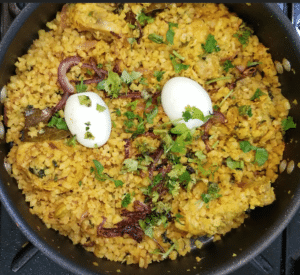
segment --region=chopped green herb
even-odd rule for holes
[[[97,63],[97,68],[102,68],[103,66],[100,62],[98,65]]]
[[[206,122],[210,117],[211,119],[212,115],[204,116],[203,112],[199,109],[195,107],[192,107],[189,106],[185,107],[186,112],[183,112],[183,118],[186,122],[190,119],[198,119],[204,122]]]
[[[153,238],[153,226],[151,224],[147,224],[144,220],[139,220],[139,224],[143,231],[144,231],[145,235],[150,236],[148,237]]]
[[[131,197],[130,193],[128,193],[124,195],[121,203],[122,207],[126,208],[131,202],[132,201],[132,197]]]
[[[255,150],[256,148],[255,146],[251,145],[249,141],[241,141],[239,142],[240,146],[240,149],[245,153],[246,153],[252,150]]]
[[[234,169],[243,169],[244,167],[244,162],[243,160],[239,161],[235,161],[230,157],[229,156],[226,160],[226,163],[229,168]]]
[[[296,123],[293,122],[293,118],[290,116],[287,117],[287,118],[282,121],[282,127],[283,131],[287,131],[287,130],[292,128],[296,128]]]
[[[149,113],[144,114],[146,115],[146,119],[149,124],[153,124],[153,119],[155,118],[158,113],[158,108],[156,105],[153,110]]]
[[[114,180],[115,186],[116,187],[123,186],[124,183],[120,180]]]
[[[136,116],[133,112],[129,111],[125,112],[124,114],[129,120],[133,120]]]
[[[118,109],[115,109],[115,112],[118,117],[122,116],[121,115],[121,113],[120,109],[116,108]]]
[[[244,106],[240,106],[238,110],[239,111],[239,115],[243,116],[247,116],[246,115],[250,117],[252,117],[253,116],[251,106],[247,105],[242,105]]]
[[[87,90],[88,86],[83,83],[83,79],[82,77],[80,84],[75,85],[77,93],[85,92]]]
[[[98,85],[104,81],[104,84],[103,84],[105,91],[109,94],[107,95],[114,97],[112,98],[117,98],[119,95],[122,85],[122,81],[118,74],[112,71],[109,71],[108,74],[108,78],[99,83]]]
[[[132,45],[132,43],[133,45],[135,41],[136,43],[136,38],[132,38],[134,37],[131,38],[127,38],[128,43]]]
[[[92,102],[91,103],[91,99],[87,96],[85,95],[82,95],[78,96],[78,98],[80,105],[84,105],[88,107],[90,107]]]
[[[92,134],[92,133],[87,131],[84,136],[84,139],[90,139],[94,140],[95,138]]]
[[[144,85],[148,85],[147,80],[145,77],[143,77],[139,80],[139,84],[140,83]]]
[[[180,213],[176,213],[178,214],[175,214],[175,218],[176,222],[181,223],[179,224],[183,224],[180,222],[180,219],[184,217],[184,215],[183,217]]]
[[[166,34],[166,39],[169,43],[169,44],[173,45],[174,43],[174,39],[175,33],[173,29],[172,28],[174,27],[178,28],[178,24],[176,23],[169,22],[169,24],[168,22],[169,28]]]
[[[230,60],[226,60],[223,64],[224,65],[222,65],[224,70],[227,72],[228,72],[230,68],[235,68],[235,67]]]
[[[174,69],[175,71],[175,73],[180,73],[182,69],[183,70],[187,70],[189,67],[189,65],[186,65],[181,63],[177,63],[176,58],[174,55],[170,54],[170,58]]]
[[[138,100],[134,100],[136,101],[130,102],[126,105],[126,107],[130,107],[132,111],[135,110],[139,101]]]
[[[58,112],[54,114],[51,119],[47,125],[49,127],[56,127],[57,129],[64,130],[68,130],[67,124],[66,123],[64,119],[60,117]]]
[[[104,85],[106,80],[102,80],[104,81],[99,82],[96,87],[96,89],[101,90],[105,90],[105,89]]]
[[[113,128],[116,128],[116,125],[114,121],[112,121],[112,124]]]
[[[163,253],[157,253],[163,256],[161,257],[164,259],[166,259],[169,255],[170,253],[174,250],[176,245],[175,246],[175,242],[169,249],[167,252]]]
[[[213,108],[213,110],[217,111],[220,107],[218,105],[214,105]]]
[[[206,40],[206,43],[205,44],[201,44],[202,48],[204,49],[205,53],[212,53],[213,51],[217,52],[221,50],[220,49],[218,45],[217,46],[217,41],[215,40],[214,35],[209,34]]]
[[[256,100],[254,99],[258,99],[261,97],[259,96],[265,95],[267,94],[263,93],[259,88],[255,91],[254,95],[249,99],[252,101]]]
[[[266,149],[262,148],[257,148],[256,151],[255,158],[255,162],[259,165],[257,166],[262,166],[268,159],[268,153]]]
[[[93,11],[89,12],[88,16],[92,16],[93,15]]]
[[[106,107],[105,107],[101,105],[97,104],[96,110],[100,112],[102,112],[106,110]]]
[[[129,159],[125,159],[123,163],[122,172],[133,172],[138,170],[138,161],[134,159],[131,159],[127,158]]]
[[[88,69],[87,70],[87,74],[91,76],[92,75],[94,74]]]
[[[153,34],[149,34],[148,36],[148,40],[149,39],[154,42],[158,44],[160,44],[164,43],[164,40],[162,36],[152,33]]]
[[[247,67],[250,67],[255,66],[263,63],[261,62],[254,62],[248,61],[247,63]]]
[[[125,70],[122,72],[121,78],[124,83],[129,84],[135,80],[141,77],[143,75],[139,72],[132,71],[130,74]]]
[[[83,181],[79,181],[78,183],[81,188],[82,182]]]
[[[205,193],[201,195],[202,199],[205,203],[209,203],[209,202],[222,196],[223,195],[219,194],[220,189],[217,183],[211,182],[210,181],[208,188],[207,193]]]
[[[102,181],[106,179],[107,178],[103,178],[106,177],[102,174],[104,170],[104,169],[103,165],[98,161],[97,160],[93,160],[93,162],[95,166],[96,170],[95,171],[93,167],[91,167],[91,172],[95,172],[95,176],[97,179]]]
[[[154,18],[150,16],[148,16],[142,12],[140,12],[137,16],[136,18],[139,23],[143,26],[146,24],[152,23],[154,22]]]
[[[134,29],[136,28],[136,26],[129,23],[128,24],[129,28]]]
[[[166,72],[164,71],[155,71],[154,73],[154,77],[156,77],[157,81],[161,81],[164,73]]]
[[[239,42],[244,46],[242,47],[246,47],[247,46],[249,42],[249,38],[252,34],[253,32],[249,27],[245,27],[243,24],[242,27],[232,36],[238,38]]]
[[[74,135],[74,136],[69,139],[68,138],[67,144],[68,146],[72,146],[75,147],[76,145],[76,135]]]

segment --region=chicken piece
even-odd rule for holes
[[[102,39],[108,42],[112,41],[116,35],[116,34],[120,36],[122,28],[124,27],[126,23],[123,18],[119,15],[114,13],[115,6],[109,4],[99,3],[78,3],[69,7],[68,14],[69,23],[72,27],[77,29],[79,31],[87,31],[91,32],[95,39],[100,40]]]

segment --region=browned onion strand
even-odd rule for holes
[[[125,94],[121,94],[117,97],[120,98],[125,98],[138,99],[142,99],[142,97],[141,93],[137,92],[130,92]]]
[[[131,139],[124,139],[125,143],[126,142],[124,146],[125,150],[125,159],[131,158],[130,157],[130,153],[131,143]]]
[[[92,79],[87,79],[82,81],[84,83],[82,84],[87,84],[98,83],[102,81],[103,79],[104,81],[104,77],[101,78],[97,76],[98,77],[90,78]],[[72,82],[76,84],[77,85],[81,83],[82,82],[79,80],[72,80],[69,82]]]
[[[145,219],[147,215],[151,213],[151,207],[139,201],[134,201],[133,206],[136,211],[128,211],[127,209],[123,209],[121,215],[127,218],[115,224],[118,227],[112,228],[102,228],[107,219],[103,216],[103,220],[100,224],[97,229],[97,235],[108,238],[113,237],[120,236],[124,236],[122,235],[127,234],[139,243],[142,241],[144,235],[144,231],[140,228],[139,224],[139,220]]]

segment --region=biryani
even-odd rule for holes
[[[191,240],[201,236],[213,236],[215,241],[231,230],[243,224],[249,210],[271,204],[276,199],[272,185],[278,176],[277,171],[285,146],[283,136],[286,130],[294,125],[288,115],[290,102],[282,95],[276,69],[268,48],[261,44],[251,28],[223,4],[208,3],[156,4],[145,3],[139,4],[77,3],[64,5],[53,21],[47,23],[47,30],[41,30],[26,54],[18,58],[15,74],[6,85],[6,93],[4,122],[7,127],[6,142],[13,144],[6,161],[12,166],[12,174],[30,206],[31,213],[37,215],[47,226],[70,238],[74,244],[80,244],[98,257],[146,268],[150,263],[183,256],[191,251]],[[65,108],[70,97],[90,91],[101,98],[107,108],[101,106],[99,113],[106,109],[111,120],[111,130],[108,140],[102,145],[88,147],[79,143],[66,124]],[[193,98],[182,114],[182,123],[174,123],[163,109],[161,94],[167,81],[177,77],[185,77],[198,83],[208,94],[214,110],[206,117],[195,105]],[[202,120],[202,125],[191,129],[183,125],[190,119]],[[94,136],[88,132],[90,124],[86,124],[85,138],[93,140]],[[81,109],[76,113],[82,117],[86,113]],[[106,132],[99,119],[98,127]],[[181,95],[184,99],[186,91],[182,90]]]

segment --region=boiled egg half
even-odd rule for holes
[[[65,120],[70,131],[74,135],[76,135],[76,140],[81,144],[86,147],[93,148],[99,147],[105,144],[109,138],[111,131],[111,120],[110,113],[108,107],[105,103],[100,96],[93,92],[85,92],[71,95],[68,99],[65,106],[64,112]]]
[[[195,107],[202,111],[203,115],[206,116],[213,114],[212,102],[208,94],[200,84],[193,80],[189,78],[185,77],[174,77],[166,82],[163,88],[161,96],[161,100],[163,108],[165,112],[171,121],[177,121],[177,123],[185,123],[188,128],[191,129],[195,127],[199,127],[205,123],[199,119],[189,119],[188,121],[180,120],[183,116],[183,112],[185,112],[187,107]]]

